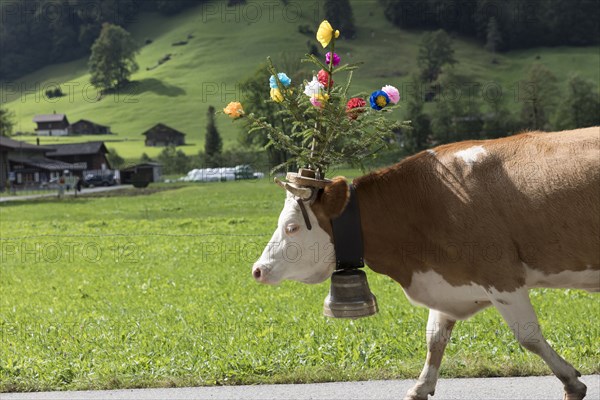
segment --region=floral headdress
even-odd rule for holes
[[[223,111],[233,119],[246,118],[250,119],[250,131],[265,130],[270,140],[267,145],[288,152],[291,156],[289,160],[274,169],[281,169],[293,164],[314,169],[319,177],[323,177],[329,165],[342,163],[359,164],[386,146],[393,139],[393,131],[402,124],[389,121],[381,114],[393,109],[400,99],[399,91],[395,87],[387,85],[369,95],[361,93],[348,97],[353,75],[359,64],[347,64],[340,66],[341,58],[335,51],[335,45],[340,33],[326,20],[320,24],[316,37],[323,48],[331,47],[324,61],[309,53],[302,62],[311,62],[320,69],[309,81],[305,81],[298,87],[294,87],[290,78],[284,72],[277,72],[270,58],[267,58],[270,75],[270,100],[281,105],[280,113],[291,128],[291,133],[286,133],[270,124],[264,117],[244,113],[242,106],[239,102],[232,102]],[[348,74],[344,85],[335,84],[333,76],[344,72]],[[369,109],[366,98],[370,104]]]

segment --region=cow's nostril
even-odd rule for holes
[[[259,267],[255,267],[253,271],[253,277],[256,279],[260,279],[262,272],[260,268]]]

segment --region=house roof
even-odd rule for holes
[[[160,123],[158,123],[151,128],[145,131],[142,135],[146,135],[155,131],[162,132],[168,131],[170,133],[174,133],[180,135],[185,136],[185,134],[179,131],[164,124]]]
[[[18,149],[44,152],[52,150],[49,146],[40,146],[21,141],[14,140],[4,136],[0,136],[0,147],[3,147],[15,150],[20,150]]]
[[[56,144],[46,145],[52,149],[46,154],[50,157],[63,156],[77,155],[96,154],[100,152],[109,153],[106,147],[102,141],[93,141],[91,142],[78,143],[60,144]]]
[[[45,157],[38,157],[32,158],[13,156],[9,156],[8,159],[13,162],[17,162],[26,165],[37,168],[52,171],[75,170],[85,170],[86,168],[85,163],[78,163],[72,164],[57,160],[50,159]]]
[[[121,169],[121,171],[132,171],[138,168],[145,167],[159,167],[163,166],[159,163],[155,162],[144,162],[137,164],[128,166],[128,167]]]
[[[89,120],[83,119],[81,119],[71,124],[71,126],[76,125],[81,123],[85,123],[100,127],[108,128],[108,126],[93,122]]]
[[[37,123],[42,122],[60,122],[67,118],[65,114],[40,114],[34,116],[33,121]]]

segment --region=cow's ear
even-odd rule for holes
[[[322,210],[329,219],[337,218],[343,211],[348,203],[350,196],[350,188],[345,178],[343,177],[337,177],[332,180],[332,183],[326,186],[319,194],[317,198],[317,202]]]

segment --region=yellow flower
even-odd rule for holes
[[[240,102],[230,102],[222,111],[233,119],[235,119],[239,118],[244,115],[244,111],[242,106]]]
[[[331,25],[326,19],[320,25],[317,32],[316,38],[324,48],[328,46],[331,41],[333,37],[338,38],[340,34],[339,30],[334,30]]]
[[[278,103],[279,103],[283,102],[284,98],[281,92],[278,88],[273,88],[275,89],[271,89],[270,94],[272,100]]]

